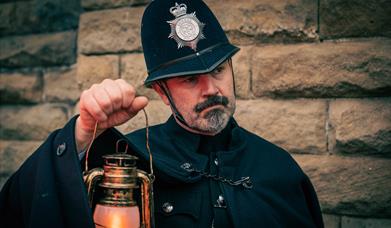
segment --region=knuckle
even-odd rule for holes
[[[82,100],[86,95],[88,93],[87,90],[86,90],[82,91],[82,93],[80,95],[80,100]]]
[[[126,87],[130,85],[128,82],[121,78],[122,79],[117,79],[116,82],[117,83],[121,86]]]
[[[116,97],[114,97],[112,101],[114,107],[117,108],[118,108],[118,107],[121,103],[121,102],[120,98]]]
[[[112,106],[111,102],[105,101],[101,101],[100,105],[102,109],[103,110],[107,112],[108,113],[112,111]]]
[[[98,108],[93,108],[95,109],[91,110],[92,115],[96,118],[99,119],[104,117],[105,115],[106,117],[106,114]]]
[[[136,91],[134,87],[131,85],[130,84],[127,90],[128,94],[133,96],[134,94],[135,96]]]
[[[88,106],[89,102],[88,102],[91,98],[91,94],[89,90],[85,90],[85,92],[84,90],[80,96],[80,104],[85,105],[83,106]]]
[[[95,83],[91,85],[89,89],[89,90],[93,90],[97,88],[98,86],[99,85]]]
[[[113,80],[107,78],[103,80],[102,83],[109,83],[113,81]]]
[[[120,108],[122,105],[123,101],[122,97],[116,97],[116,100],[115,98],[114,103],[116,108]]]

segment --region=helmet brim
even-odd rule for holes
[[[197,74],[201,74],[208,73],[212,71],[218,66],[226,60],[231,57],[241,49],[229,43],[222,43],[212,48],[205,50],[200,51],[193,54],[180,59],[174,62],[166,64],[151,72],[150,71],[147,78],[144,82],[145,87],[150,87],[153,83],[157,81],[175,77],[192,75]]]

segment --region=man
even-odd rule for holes
[[[167,122],[150,128],[149,141],[152,150],[156,179],[154,183],[156,227],[324,227],[316,195],[309,180],[287,152],[238,126],[232,116],[235,110],[235,96],[233,68],[231,58],[239,49],[231,45],[216,18],[206,5],[200,0],[183,0],[178,3],[170,0],[154,0],[146,8],[142,21],[142,42],[148,73],[145,85],[154,89],[171,109],[173,114]],[[146,147],[145,128],[124,136],[113,128],[129,120],[149,103],[145,97],[135,96],[134,88],[122,80],[105,80],[83,92],[80,98],[80,115],[73,118],[63,129],[55,131],[9,180],[2,190],[0,202],[2,220],[10,227],[26,226],[33,227],[94,227],[80,168],[80,160],[93,136],[96,121],[98,125],[97,137],[91,149],[89,161],[92,167],[101,166],[101,155],[114,151],[115,143],[120,139],[125,139],[131,148],[131,152],[141,158],[140,166],[146,165],[149,158]]]

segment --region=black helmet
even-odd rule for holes
[[[200,0],[153,0],[147,7],[142,18],[141,33],[142,43],[146,65],[147,65],[148,75],[144,83],[147,87],[157,80],[179,76],[206,73],[211,71],[227,59],[237,52],[240,49],[230,44],[221,26],[215,16],[204,2]]]

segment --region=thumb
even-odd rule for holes
[[[133,101],[127,110],[128,114],[131,116],[135,116],[139,111],[145,107],[148,103],[149,102],[147,97],[143,96],[137,96],[139,97],[135,97]]]

